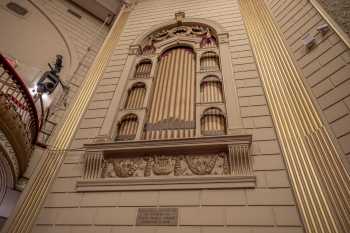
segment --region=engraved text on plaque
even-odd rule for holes
[[[173,226],[177,225],[178,219],[178,208],[139,208],[138,211],[137,216],[136,225],[141,226],[150,226],[154,225],[163,226]]]

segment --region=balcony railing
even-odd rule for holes
[[[35,144],[41,127],[41,124],[38,115],[37,109],[32,97],[28,89],[25,84],[10,63],[6,59],[1,53],[0,56],[0,97],[5,97],[6,100],[13,108],[19,115],[24,125],[26,130],[29,134],[32,144]]]

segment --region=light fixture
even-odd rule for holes
[[[49,64],[48,64],[51,70],[50,71],[46,71],[39,80],[37,84],[37,89],[36,89],[39,94],[43,94],[46,93],[50,95],[55,90],[59,83],[64,87],[59,77],[59,74],[63,66],[62,67],[63,60],[62,62],[63,57],[61,55],[57,55],[56,57],[56,61],[54,67],[54,68]]]

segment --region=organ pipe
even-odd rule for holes
[[[130,89],[132,90],[129,91],[125,106],[126,109],[135,109],[142,108],[143,106],[144,100],[146,93],[146,89],[144,84],[140,83],[141,84],[137,84]]]
[[[214,80],[204,80],[201,84],[200,88],[201,100],[202,103],[221,102],[223,102],[223,98],[222,87],[221,82],[218,80],[212,79]]]
[[[225,117],[221,111],[221,110],[214,108],[206,111],[205,111],[201,120],[201,129],[202,135],[207,136],[222,135],[226,133],[226,122]]]
[[[152,67],[152,63],[149,61],[144,61],[146,62],[141,62],[141,63],[137,65],[135,73],[135,78],[149,78],[150,76],[151,71]]]
[[[119,125],[117,135],[117,140],[131,140],[135,139],[137,131],[138,125],[138,120],[136,115],[131,114],[123,118]]]
[[[202,55],[200,62],[201,70],[204,71],[216,71],[220,69],[219,63],[219,59],[217,55],[213,52],[207,52]]]
[[[177,138],[194,137],[195,133],[195,55],[191,49],[184,47],[179,47],[166,51],[160,58],[157,75],[155,79],[153,97],[150,107],[149,118],[146,128],[145,139],[160,139]]]

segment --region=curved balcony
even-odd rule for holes
[[[17,176],[25,171],[28,162],[34,145],[36,143],[41,125],[38,115],[36,106],[32,97],[26,86],[20,77],[5,57],[0,54],[0,133],[3,135],[0,146],[4,149],[6,145],[11,147],[15,155],[10,157],[10,153],[7,153],[7,160],[12,164],[12,169]]]

